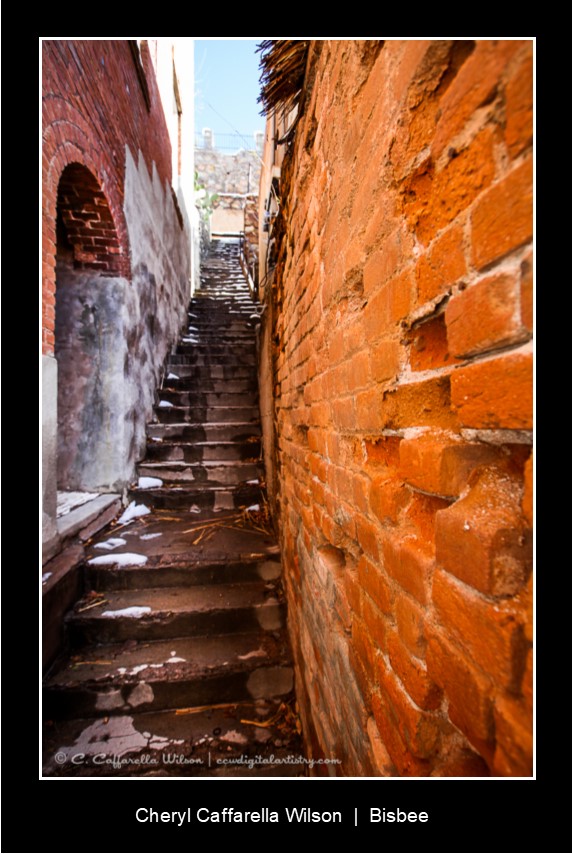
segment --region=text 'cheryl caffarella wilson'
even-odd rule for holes
[[[240,810],[229,806],[214,811],[206,807],[190,808],[180,811],[159,811],[146,807],[139,807],[134,814],[138,823],[169,823],[178,826],[195,822],[202,823],[278,823],[282,821],[289,823],[341,823],[345,820],[354,824],[358,824],[358,810],[347,811],[345,817],[341,810],[314,810],[307,807],[285,807],[275,810],[265,807],[255,810]],[[361,819],[368,823],[424,823],[429,821],[429,813],[425,811],[417,812],[403,810],[399,808],[391,810],[376,807],[361,811]]]

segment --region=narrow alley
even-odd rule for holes
[[[535,778],[534,367],[534,110],[535,38],[161,39],[42,39],[42,680],[43,776],[387,778]],[[198,94],[201,75],[240,108],[233,135],[215,100]],[[239,82],[238,69],[250,64],[252,85]],[[200,120],[200,99],[215,108]],[[241,60],[229,60],[232,48],[245,49]]]
[[[156,419],[148,425],[148,447],[126,513],[88,542],[85,571],[89,588],[66,619],[71,648],[55,668],[45,685],[45,775],[166,776],[305,775],[305,766],[293,691],[293,673],[286,631],[279,551],[267,510],[260,443],[255,334],[260,320],[238,260],[238,243],[215,241],[204,266],[201,284],[190,305],[188,321],[175,352],[170,356],[155,407]]]

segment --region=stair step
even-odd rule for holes
[[[66,621],[70,639],[78,646],[97,643],[111,643],[130,640],[147,641],[162,639],[252,632],[261,630],[278,632],[284,624],[284,605],[262,581],[227,585],[194,585],[186,587],[153,588],[107,592],[105,603],[82,613],[77,613],[77,608],[68,615]],[[149,609],[144,612],[128,609]]]
[[[102,566],[86,565],[86,577],[94,591],[137,589],[160,587],[182,587],[186,585],[231,584],[263,580],[267,585],[277,581],[281,573],[281,564],[279,558],[261,553],[258,559],[241,558],[238,554],[235,558],[207,559],[191,559],[188,553],[182,553],[177,561],[177,555],[170,555],[165,559],[162,555],[155,559],[151,556],[145,566]]]
[[[178,365],[185,365],[201,367],[221,366],[221,367],[237,365],[240,366],[250,366],[255,369],[257,363],[255,353],[249,354],[215,354],[208,352],[197,352],[196,350],[192,352],[175,353],[170,355],[169,359],[169,363],[173,372],[178,373]]]
[[[242,422],[228,421],[230,422],[192,423],[181,422],[177,423],[154,423],[147,425],[147,433],[150,439],[166,440],[171,439],[181,439],[191,442],[197,441],[210,442],[225,442],[229,441],[236,442],[250,441],[261,436],[261,428],[258,422]]]
[[[258,391],[243,392],[233,391],[212,392],[205,390],[200,392],[181,390],[173,390],[164,387],[159,393],[160,399],[171,402],[177,407],[207,408],[212,407],[258,406]]]
[[[163,399],[163,391],[179,392],[184,391],[201,394],[210,393],[220,394],[229,393],[253,393],[258,400],[258,382],[255,374],[251,371],[251,376],[236,379],[198,378],[191,376],[181,376],[177,379],[165,379],[162,388],[159,392],[159,396]]]
[[[224,487],[207,484],[201,486],[197,485],[189,486],[167,486],[148,489],[129,488],[129,499],[160,509],[189,510],[193,506],[198,506],[201,510],[230,509],[237,509],[254,505],[261,505],[264,501],[264,491],[261,486],[254,484],[242,484]]]
[[[248,633],[207,637],[176,637],[146,642],[115,643],[86,647],[62,665],[46,682],[44,694],[44,714],[51,718],[88,717],[99,713],[120,714],[136,708],[139,712],[181,708],[236,701],[285,696],[291,692],[293,685],[293,672],[289,665],[287,643],[284,635],[276,630],[277,637],[267,631],[260,630]]]
[[[198,485],[211,485],[218,486],[233,485],[257,479],[262,476],[262,467],[259,461],[254,462],[228,461],[213,460],[193,463],[174,461],[143,462],[138,465],[138,472],[141,477],[157,477],[172,483],[192,483]]]
[[[206,424],[243,421],[257,422],[260,417],[258,405],[254,406],[226,406],[218,407],[214,406],[204,407],[195,406],[191,407],[179,407],[175,406],[165,407],[157,405],[155,410],[158,421],[165,424],[198,423]]]
[[[192,714],[181,714],[171,711],[141,713],[138,709],[131,709],[129,714],[108,715],[53,723],[45,728],[44,745],[43,776],[82,777],[100,776],[111,777],[267,777],[306,776],[307,765],[304,761],[301,740],[297,734],[286,733],[277,726],[267,726],[265,722],[279,714],[280,699],[228,704]],[[241,721],[258,721],[266,725],[259,727]]]
[[[195,463],[217,461],[243,461],[258,462],[260,455],[260,442],[204,442],[164,441],[162,442],[149,442],[147,446],[146,461],[183,461],[189,463]]]
[[[198,383],[218,380],[235,381],[248,379],[249,381],[257,377],[256,368],[250,365],[219,365],[215,364],[203,366],[199,366],[180,364],[175,365],[169,362],[165,375],[166,379],[169,373],[173,373],[182,381],[188,379],[196,379]],[[174,381],[165,379],[165,382],[169,384]]]

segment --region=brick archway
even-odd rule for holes
[[[64,228],[66,239],[73,251],[73,265],[75,269],[97,271],[103,276],[124,276],[128,279],[130,274],[128,254],[123,251],[108,202],[96,179],[86,167],[77,162],[70,164],[63,170],[58,187],[57,204],[58,223]]]

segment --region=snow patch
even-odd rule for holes
[[[181,657],[173,656],[168,659],[167,658],[167,663],[177,663],[184,662],[187,660]]]
[[[139,477],[138,482],[138,489],[145,489],[157,487],[161,487],[163,484],[163,480],[159,478],[153,477]]]
[[[260,481],[258,480],[260,479],[251,479],[253,480],[248,480],[246,483],[250,485],[258,485]]]
[[[102,616],[114,618],[118,617],[139,618],[146,614],[151,612],[151,608],[148,606],[134,606],[113,611],[107,611],[103,612]]]
[[[144,565],[147,561],[149,557],[135,553],[119,553],[121,554],[109,555],[105,555],[91,559],[87,562],[91,565],[108,565],[131,566],[139,566]]]
[[[42,584],[45,584],[49,578],[52,574],[51,572],[47,572],[42,575]]]
[[[101,543],[94,544],[94,548],[101,549],[112,550],[118,547],[126,544],[126,540],[122,538],[111,538]]]
[[[199,514],[202,512],[200,507],[196,506],[198,505],[193,504],[190,509],[190,512],[197,514],[198,512]]]
[[[255,511],[260,511],[260,505],[258,504],[254,504],[245,509],[248,511],[246,512]]]
[[[150,540],[162,536],[162,532],[158,532],[156,533],[152,533],[141,535],[140,538],[142,540]]]
[[[167,376],[167,379],[173,379],[177,380],[181,378],[177,375],[171,372],[169,372]]]
[[[149,514],[151,511],[146,505],[142,504],[138,505],[134,500],[128,506],[118,521],[118,524],[125,524],[135,518]]]
[[[169,401],[161,400],[160,399],[158,406],[160,408],[171,408],[175,405]]]

